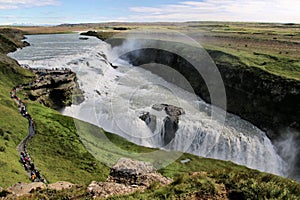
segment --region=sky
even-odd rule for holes
[[[294,23],[300,23],[300,0],[205,0],[112,0],[20,0],[0,0],[0,25],[22,24],[25,25],[56,25],[66,23],[93,23],[119,21],[126,22],[172,22],[195,21],[228,21],[251,22],[271,22]]]

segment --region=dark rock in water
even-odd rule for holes
[[[162,111],[165,107],[165,105],[161,104],[156,104],[152,106],[152,110],[153,109],[157,111]]]
[[[185,114],[185,112],[182,108],[171,105],[165,104],[156,104],[152,106],[152,110],[153,109],[157,111],[162,111],[164,109],[167,115],[172,116],[176,116],[178,117],[180,115]]]
[[[161,131],[161,133],[163,140],[163,146],[165,146],[169,144],[175,138],[176,134],[177,131],[179,127],[178,124],[178,118],[174,116],[167,116],[164,120],[164,126]]]
[[[162,104],[165,105],[165,112],[170,116],[174,116],[178,117],[180,115],[185,114],[185,111],[181,108],[171,105],[168,105]]]
[[[83,40],[88,40],[90,38],[85,37],[81,37],[78,39]]]
[[[119,68],[117,67],[119,66],[116,66],[109,62],[110,66],[115,69]]]
[[[152,132],[154,132],[156,129],[156,116],[149,113],[150,112],[146,112],[144,113],[140,116],[138,117],[142,120],[145,121],[145,122]]]
[[[168,116],[165,117],[163,121],[163,126],[161,129],[161,135],[163,139],[163,146],[165,146],[169,144],[175,138],[177,130],[178,130],[179,126],[179,116],[183,114],[185,114],[185,112],[182,108],[171,105],[165,104],[156,104],[152,106],[152,110],[153,109],[157,111],[163,111],[163,109]],[[157,120],[155,115],[148,113],[150,112],[146,112],[142,114],[139,118],[144,121],[153,133],[156,129]]]
[[[100,91],[96,90],[94,90],[100,97],[101,95]]]
[[[26,42],[28,41],[23,41],[23,45],[24,47],[29,46],[30,46],[30,43]]]

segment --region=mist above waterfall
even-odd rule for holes
[[[300,172],[296,170],[298,169],[295,167],[300,165],[299,154],[300,150],[300,146],[298,145],[300,141],[300,133],[295,130],[291,128],[286,128],[279,131],[279,137],[277,137],[273,143],[278,153],[288,165],[287,166],[288,176],[292,177],[293,179],[300,180]]]

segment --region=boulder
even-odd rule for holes
[[[72,188],[72,187],[75,185],[69,182],[61,181],[59,182],[58,182],[51,184],[48,185],[48,189],[53,190],[63,190]]]
[[[97,182],[93,181],[87,188],[86,190],[87,192],[92,194],[94,198],[98,197],[99,198],[107,198],[114,195],[120,195],[129,194],[139,190],[141,191],[145,189],[145,188],[130,186],[122,184],[111,182]]]
[[[29,194],[35,191],[42,190],[42,189],[46,189],[46,185],[44,183],[40,182],[35,182],[31,183],[18,183],[8,188],[7,187],[7,192],[10,193],[15,196],[21,196]]]
[[[168,178],[167,178],[156,172],[156,170],[151,163],[147,162],[134,160],[127,158],[122,158],[111,168],[110,175],[107,180],[107,182],[112,182],[119,183],[127,185],[132,185],[149,187],[152,182],[157,182],[163,185],[168,184],[173,180]]]

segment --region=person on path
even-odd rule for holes
[[[31,173],[31,180],[34,181],[35,181],[36,175],[34,170],[32,170]]]

